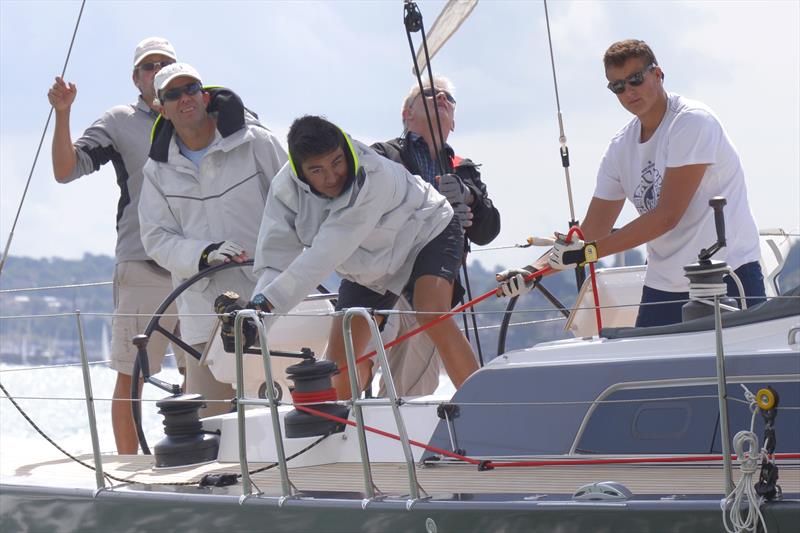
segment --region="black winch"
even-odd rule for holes
[[[199,418],[199,409],[205,405],[202,401],[204,397],[198,394],[184,394],[159,400],[156,404],[164,418],[164,431],[166,436],[154,446],[155,467],[172,467],[203,463],[216,460],[219,447],[219,434],[204,431]]]
[[[328,403],[311,405],[312,402],[335,400],[337,395],[332,387],[331,377],[338,372],[336,364],[330,361],[322,361],[306,359],[299,363],[288,367],[285,372],[295,385],[292,394],[293,399],[296,404],[305,404],[318,411],[341,418],[346,419],[350,410],[347,406]],[[297,438],[323,435],[344,429],[340,423],[296,409],[286,415],[284,421],[286,438]]]

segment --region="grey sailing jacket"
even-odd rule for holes
[[[388,291],[399,294],[409,278],[416,257],[420,250],[446,227],[454,214],[445,197],[420,178],[411,174],[401,165],[380,156],[363,143],[353,140],[360,167],[352,184],[336,199],[327,199],[312,192],[308,184],[298,178],[287,163],[276,176],[269,193],[259,233],[254,269],[259,278],[254,294],[263,293],[279,313],[289,311],[334,270],[342,277],[381,293]]]

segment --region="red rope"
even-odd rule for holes
[[[624,464],[657,463],[674,463],[716,461],[721,461],[724,457],[718,454],[710,455],[695,455],[664,457],[603,458],[597,459],[564,459],[508,462],[501,462],[483,461],[459,454],[410,439],[409,444],[432,452],[437,454],[455,459],[474,465],[481,465],[483,469],[507,467],[530,467],[553,466],[587,465]],[[307,406],[296,405],[295,408],[320,417],[351,426],[356,427],[356,422],[322,412]],[[364,424],[364,430],[398,441],[402,440],[398,436]],[[800,459],[800,453],[778,453],[771,456],[777,459]],[[731,455],[734,460],[737,456]]]
[[[415,440],[409,439],[408,441],[411,445],[423,448],[438,454],[467,462],[474,465],[478,465],[481,461],[428,445]],[[355,427],[355,422],[322,412],[310,407],[306,406],[295,405],[295,408],[320,417],[325,418],[343,424],[349,425]],[[391,439],[399,441],[401,440],[399,436],[387,432],[367,425],[363,425],[366,430]]]
[[[431,321],[408,332],[385,344],[384,349],[390,348],[409,338],[426,330],[440,323],[454,315],[476,305],[490,297],[497,295],[497,289],[493,289],[437,317]],[[549,267],[545,267],[525,277],[526,281],[550,273],[552,269]],[[356,359],[356,365],[376,355],[378,351],[374,350],[361,356]],[[343,373],[348,369],[347,365],[339,366],[339,371]]]
[[[602,328],[602,323],[599,299],[595,270],[595,263],[593,262],[589,264],[591,282],[593,290],[593,298],[595,306],[595,310],[598,335],[599,335]],[[570,243],[572,236],[575,232],[580,240],[585,240],[584,236],[581,230],[578,226],[572,226],[569,230],[565,240]]]
[[[335,389],[330,388],[325,390],[313,392],[304,392],[292,391],[291,395],[294,404],[309,404],[320,403],[330,401],[336,401],[338,398]]]

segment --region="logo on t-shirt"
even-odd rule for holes
[[[643,214],[653,209],[658,203],[662,181],[662,176],[652,161],[648,161],[646,166],[642,170],[640,183],[636,188],[633,195],[633,202],[638,212]]]

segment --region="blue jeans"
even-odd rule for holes
[[[682,308],[690,296],[688,292],[672,292],[662,291],[644,285],[640,304],[649,304],[640,306],[636,322],[636,327],[645,327],[680,323],[682,319]],[[745,293],[748,308],[766,301],[764,281],[760,265],[757,261],[745,264],[734,270],[741,282]],[[730,276],[725,276],[724,280],[728,288],[727,295],[735,298],[740,296],[737,286]]]

